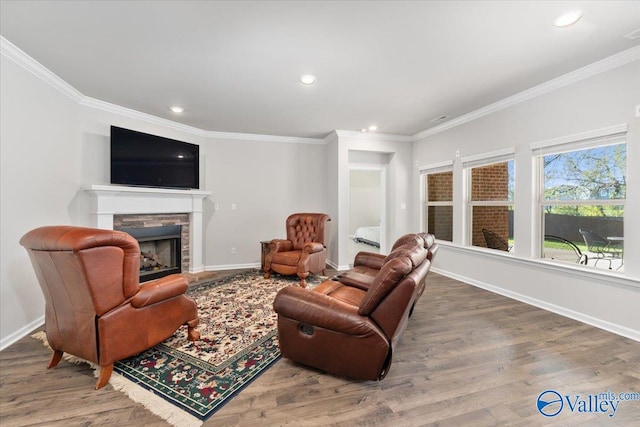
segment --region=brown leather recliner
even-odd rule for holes
[[[340,376],[364,380],[380,380],[388,373],[394,350],[407,324],[409,315],[431,265],[427,251],[422,244],[406,244],[400,246],[390,253],[367,290],[342,283],[339,276],[324,282],[312,290],[289,286],[279,291],[274,301],[274,308],[278,315],[278,333],[280,350],[284,358]]]
[[[382,267],[387,259],[387,256],[382,254],[366,252],[363,251],[356,254],[354,261],[353,268],[347,271],[340,273],[339,277],[341,282],[356,287],[367,290]],[[399,247],[404,245],[411,244],[423,245],[428,251],[427,256],[428,260],[432,262],[438,249],[438,245],[435,241],[435,235],[428,233],[412,233],[400,237],[394,244],[392,248],[392,252]],[[424,284],[418,288],[418,297],[424,292]]]
[[[296,213],[289,216],[286,221],[287,239],[275,239],[271,241],[269,251],[265,258],[265,278],[270,278],[271,271],[284,275],[292,275],[297,274],[300,279],[301,288],[306,288],[306,279],[310,273],[319,273],[326,274],[326,248],[324,244],[324,233],[325,223],[331,219],[328,215],[320,213]]]
[[[176,274],[139,285],[140,249],[136,240],[125,232],[68,226],[48,226],[32,230],[21,238],[20,244],[26,248],[45,298],[45,329],[48,342],[54,352],[48,368],[56,366],[65,352],[98,364],[102,369],[95,389],[105,386],[111,375],[114,362],[135,355],[167,339],[183,324],[188,325],[188,340],[199,340],[199,333],[195,328],[199,322],[195,301],[185,295],[189,285],[183,275]]]

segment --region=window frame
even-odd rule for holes
[[[465,157],[461,159],[462,167],[464,178],[463,204],[464,208],[464,239],[462,243],[465,246],[486,250],[496,251],[497,250],[473,245],[473,208],[477,206],[507,206],[515,211],[515,176],[514,179],[514,196],[512,200],[492,200],[476,201],[472,200],[472,170],[475,168],[489,166],[510,161],[514,161],[514,173],[516,168],[515,159],[515,146],[504,149],[480,154],[472,156]],[[511,255],[513,247],[506,253]]]
[[[569,153],[587,149],[623,144],[628,144],[627,131],[627,124],[623,124],[553,139],[536,142],[530,144],[531,155],[534,166],[535,199],[536,201],[535,210],[537,218],[532,219],[537,226],[533,237],[535,252],[533,258],[563,265],[567,264],[544,257],[545,216],[544,211],[545,206],[576,206],[619,205],[626,207],[627,194],[624,199],[608,199],[546,200],[544,196],[545,188],[544,158],[549,155]],[[625,162],[625,176],[627,176],[628,162]],[[593,266],[579,267],[593,269]]]
[[[447,161],[419,167],[420,187],[421,197],[420,222],[425,232],[428,231],[428,224],[429,206],[435,207],[442,206],[450,206],[452,210],[451,235],[451,240],[443,240],[449,242],[453,242],[453,235],[454,225],[453,221],[454,199],[454,191],[453,161]],[[430,202],[428,196],[428,175],[451,172],[452,176],[451,201],[436,201]],[[436,240],[442,240],[436,235]]]

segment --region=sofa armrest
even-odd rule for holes
[[[360,273],[356,271],[350,270],[341,274],[337,277],[338,281],[344,285],[357,288],[366,291],[369,289],[375,280],[375,276]]]
[[[292,286],[287,286],[279,291],[274,301],[274,309],[278,314],[302,323],[327,329],[351,335],[361,335],[371,331],[372,327],[378,329],[369,318],[358,314],[358,308],[323,294],[306,289]]]
[[[368,252],[360,252],[355,256],[354,263],[354,267],[360,266],[360,265],[374,269],[380,270],[384,264],[386,256],[381,254],[374,253]]]
[[[290,240],[280,239],[273,239],[270,244],[270,252],[274,252],[275,253],[280,252],[284,252],[293,250],[293,244]]]
[[[159,279],[142,284],[137,294],[133,296],[130,302],[133,307],[138,308],[148,306],[178,296],[185,294],[188,288],[188,283],[185,277],[179,274],[173,274]]]

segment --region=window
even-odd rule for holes
[[[514,169],[513,150],[508,150],[502,153],[497,153],[484,157],[463,159],[463,165],[468,178],[467,207],[468,219],[469,241],[472,246],[484,247],[497,250],[510,251],[514,244],[513,233],[514,205]]]
[[[433,168],[422,173],[423,198],[423,229],[435,235],[437,239],[449,241],[452,241],[453,219],[453,173],[450,166],[446,166],[441,168]]]
[[[549,145],[540,144],[533,152],[539,163],[540,185],[539,206],[542,235],[541,256],[548,259],[600,268],[624,270],[624,210],[626,194],[626,154],[625,131],[614,134],[569,143]]]

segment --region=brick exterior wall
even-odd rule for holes
[[[472,170],[471,201],[506,201],[508,198],[508,170],[507,163],[504,162],[488,166],[473,168]],[[509,234],[509,210],[507,206],[474,206],[472,214],[473,219],[472,224],[472,245],[477,246],[486,247],[486,242],[481,229],[486,228],[492,231],[508,242]]]
[[[190,241],[189,218],[189,214],[185,213],[180,213],[176,214],[120,214],[114,215],[114,230],[120,230],[123,228],[140,228],[155,227],[171,225],[181,225],[181,267],[183,273],[188,272],[190,264]]]
[[[453,171],[439,173],[429,174],[427,184],[428,192],[428,201],[434,202],[435,201],[452,201],[453,191]]]

